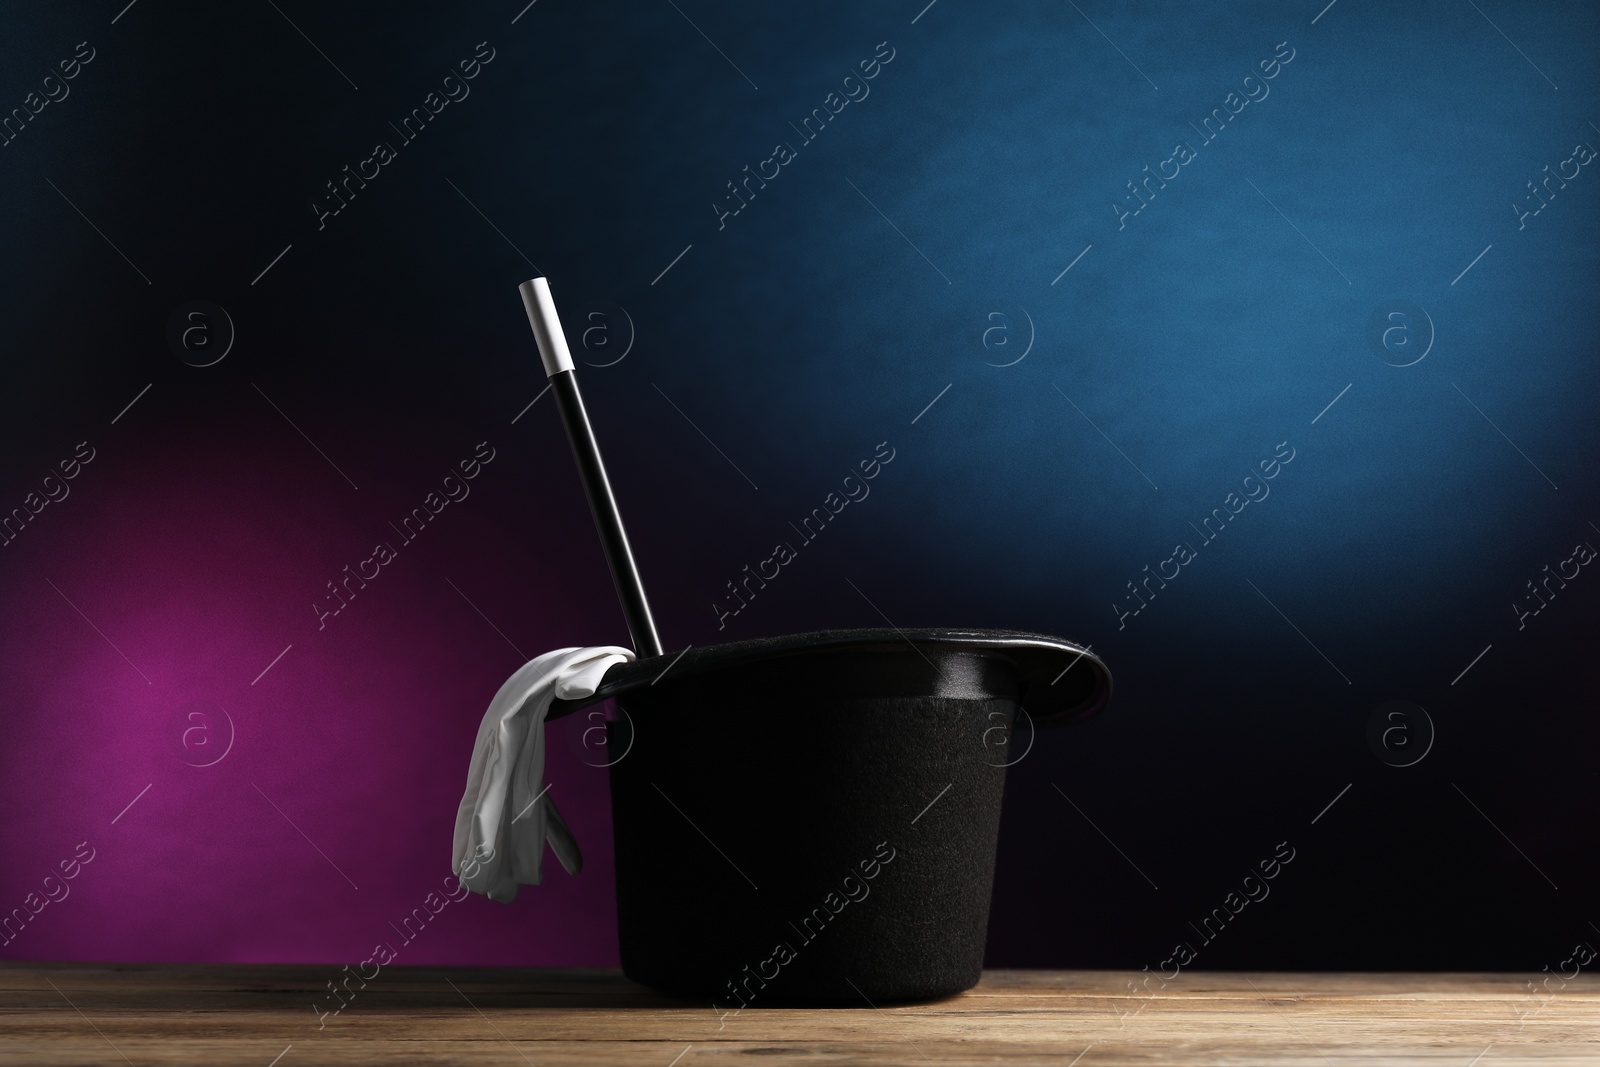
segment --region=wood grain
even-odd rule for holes
[[[635,1065],[686,1067],[708,1064],[1030,1064],[1085,1067],[1222,1064],[1364,1065],[1395,1064],[1465,1067],[1600,1064],[1600,979],[1585,975],[1537,998],[1522,975],[1184,973],[1157,995],[1135,994],[1124,972],[989,971],[976,989],[956,998],[908,1005],[830,1009],[757,1009],[721,1017],[708,1006],[663,998],[609,969],[386,968],[338,1014],[320,1018],[312,1006],[340,968],[307,966],[92,965],[0,963],[0,1064],[182,1064],[300,1067],[312,1064]]]

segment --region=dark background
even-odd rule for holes
[[[1155,968],[1187,939],[1200,967],[1552,969],[1595,928],[1596,580],[1585,566],[1534,616],[1527,585],[1600,538],[1595,469],[1596,178],[1586,164],[1534,215],[1533,183],[1599,139],[1593,5],[971,3],[826,5],[198,4],[8,5],[0,16],[0,107],[19,107],[86,40],[94,58],[0,150],[4,323],[0,503],[9,515],[85,440],[95,457],[1,549],[0,909],[10,911],[85,839],[96,857],[0,954],[21,958],[357,961],[449,873],[449,837],[478,717],[504,677],[542,650],[628,640],[516,292],[526,277],[550,277],[667,648],[836,626],[998,626],[1052,633],[1093,645],[1117,678],[1112,709],[1085,726],[1040,734],[1010,773],[987,960],[991,966]],[[508,908],[477,898],[451,905],[399,963],[615,963],[607,781],[557,723],[548,775],[588,861],[576,879],[557,869]],[[714,602],[883,441],[896,455],[860,500],[720,632]],[[343,612],[319,623],[312,604],[484,440],[495,459]],[[1283,841],[1296,858],[1211,945],[1189,931]],[[483,43],[494,57],[410,144],[392,128]],[[1295,456],[1212,543],[1193,529],[1284,442]],[[809,144],[794,128],[881,45],[893,58]],[[313,202],[382,140],[397,157],[321,226]],[[1195,127],[1281,46],[1292,58],[1208,144]],[[797,156],[736,216],[726,186],[783,141]],[[1198,555],[1135,616],[1128,586],[1181,542]],[[1195,155],[1135,216],[1129,189],[1181,142]],[[196,299],[226,309],[188,343],[168,340],[174,313]]]

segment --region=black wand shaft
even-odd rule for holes
[[[583,402],[574,371],[566,370],[550,376],[549,381],[563,420],[585,490],[636,651],[641,658],[661,655],[663,650],[625,530]]]

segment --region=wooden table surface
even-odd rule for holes
[[[0,962],[0,1064],[190,1064],[296,1067],[312,1064],[637,1065],[687,1067],[703,1064],[1050,1064],[1058,1067],[1175,1064],[1415,1064],[1491,1067],[1510,1063],[1600,1065],[1600,977],[1553,978],[1537,996],[1524,975],[1183,973],[1159,993],[1131,991],[1128,972],[990,970],[976,989],[952,999],[909,1005],[829,1009],[751,1009],[721,1017],[709,1007],[661,997],[606,969],[387,968],[337,1014],[319,1015],[314,1003],[330,1008],[326,984],[340,973],[333,966],[48,964]]]

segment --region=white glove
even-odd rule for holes
[[[543,788],[545,754],[544,721],[553,698],[576,699],[593,695],[609,667],[635,659],[633,651],[615,646],[559,649],[537,657],[516,671],[497,692],[480,725],[454,830],[453,870],[466,888],[507,904],[516,898],[519,884],[539,885],[545,840],[571,875],[581,870],[582,858],[576,841]]]

